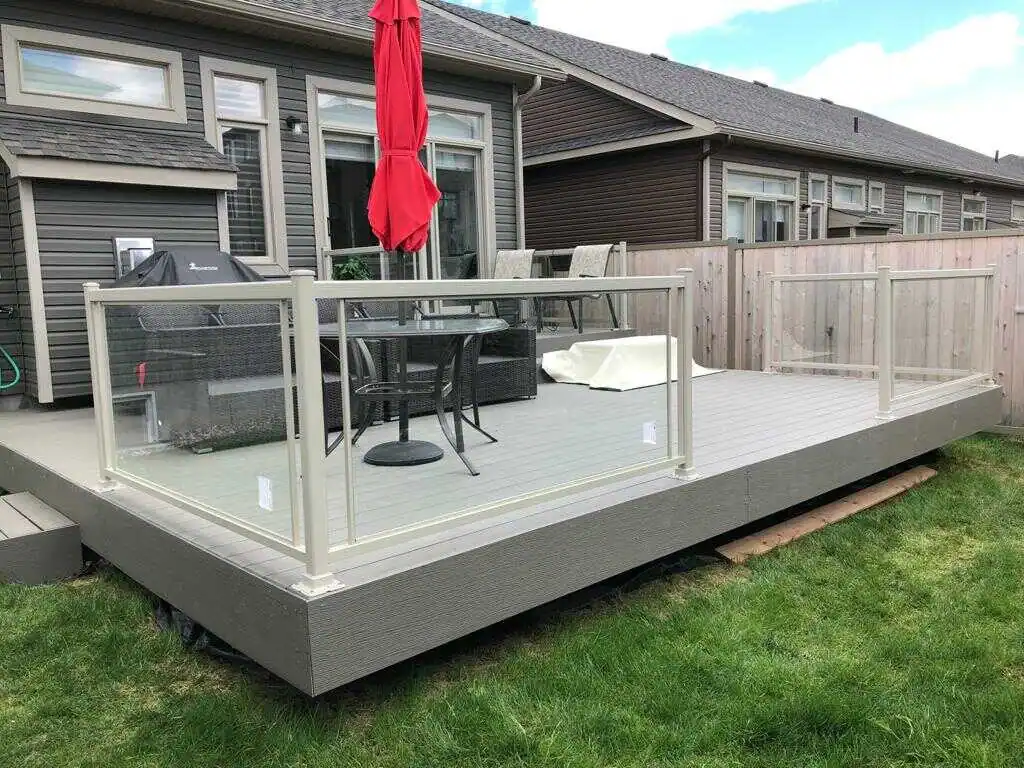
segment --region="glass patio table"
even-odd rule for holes
[[[436,362],[436,370],[432,382],[408,381],[407,355],[401,355],[397,382],[383,380],[365,384],[355,389],[354,398],[366,401],[390,401],[399,403],[399,440],[380,444],[369,450],[364,457],[365,463],[381,466],[413,466],[439,461],[445,454],[440,447],[430,442],[409,439],[409,401],[432,397],[443,434],[472,475],[479,474],[465,455],[463,421],[495,443],[497,440],[464,414],[462,381],[466,347],[479,336],[509,329],[506,321],[494,318],[439,318],[401,320],[393,319],[353,319],[348,321],[347,334],[350,340],[365,339],[396,340],[404,344],[414,338],[442,338],[446,341]],[[338,338],[338,324],[329,323],[320,325],[320,338]],[[365,419],[352,439],[354,444],[372,423],[373,408],[367,408]],[[445,399],[451,397],[454,424],[449,426],[445,414]],[[445,374],[450,369],[450,377]]]

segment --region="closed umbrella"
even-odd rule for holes
[[[441,194],[417,157],[427,140],[428,112],[423,85],[420,21],[421,13],[417,0],[377,0],[369,16],[375,20],[374,58],[377,126],[381,152],[369,199],[368,210],[370,226],[385,250],[396,251],[404,270],[405,256],[423,248],[427,240],[432,210]],[[415,465],[438,460],[443,454],[440,448],[430,443],[409,440],[408,429],[409,411],[408,400],[399,400],[400,437],[398,442],[376,446],[363,457],[368,463],[391,466]],[[407,389],[406,347],[403,340],[400,357],[400,389]],[[405,303],[400,303],[400,323],[405,325]]]

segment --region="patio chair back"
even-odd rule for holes
[[[578,246],[574,249],[570,264],[568,277],[572,278],[589,277],[602,277],[606,275],[611,252],[614,246],[610,244],[584,245]]]
[[[498,250],[496,257],[493,277],[498,280],[509,279],[529,279],[531,275],[535,249],[522,249],[520,250]]]

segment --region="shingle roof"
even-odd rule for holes
[[[16,157],[40,157],[160,168],[214,171],[236,171],[235,166],[199,134],[173,131],[157,132],[139,131],[115,125],[104,126],[48,121],[0,112],[0,142],[6,150]]]
[[[989,177],[1024,184],[1024,168],[1017,170],[982,154],[861,111],[671,61],[666,61],[644,54],[438,0],[426,0],[447,11],[571,65],[583,69],[662,102],[713,121],[724,132],[750,133],[783,144],[801,144],[910,167]],[[859,133],[853,133],[854,116],[859,118]]]
[[[482,55],[517,64],[520,69],[534,65],[542,69],[547,69],[540,59],[523,53],[519,48],[450,19],[443,14],[425,4],[421,4],[422,16],[421,22],[424,46],[435,45],[468,53]],[[373,32],[373,23],[368,14],[373,4],[372,0],[249,0],[250,4],[287,12],[298,13],[327,21],[340,23],[369,33]]]

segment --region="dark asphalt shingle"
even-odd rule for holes
[[[730,129],[755,133],[780,143],[813,144],[825,151],[848,152],[907,167],[939,169],[963,175],[982,174],[1024,184],[1024,167],[995,162],[993,158],[864,112],[690,66],[563,33],[439,0],[426,1],[545,54],[608,79],[653,98],[713,121],[726,132]],[[859,133],[853,133],[854,117],[859,117]]]
[[[161,168],[216,171],[235,171],[235,166],[199,134],[173,131],[159,132],[140,131],[117,125],[89,125],[53,121],[0,112],[0,143],[15,157],[41,157]]]

